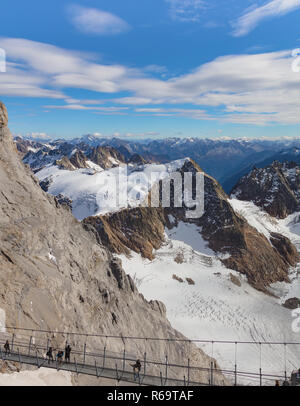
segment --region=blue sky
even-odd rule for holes
[[[86,133],[125,137],[154,138],[174,136],[225,137],[298,136],[300,125],[300,48],[300,0],[116,0],[104,1],[100,0],[39,2],[35,0],[11,0],[2,5],[0,33],[0,47],[6,54],[6,72],[0,72],[0,98],[8,106],[11,130],[16,134],[51,137],[76,137]]]

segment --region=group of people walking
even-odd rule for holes
[[[69,344],[66,344],[65,351],[59,350],[56,355],[56,358],[59,364],[63,362],[63,357],[65,357],[65,362],[68,363],[70,362],[71,348]],[[53,347],[49,347],[49,348],[46,354],[48,360],[48,364],[50,364],[50,361],[54,362],[53,351]]]
[[[66,363],[70,363],[70,358],[72,349],[70,345],[66,342],[65,350],[59,350],[56,355],[56,359],[59,364],[63,363],[63,359],[64,357]],[[134,380],[136,380],[139,378],[141,367],[141,362],[138,358],[135,364],[130,364],[133,369],[134,376]],[[46,357],[48,361],[48,365],[50,362],[54,362],[54,351],[53,346],[49,347],[47,353],[46,352]],[[9,341],[7,340],[4,345],[5,354],[6,356],[10,354],[11,353]]]
[[[66,343],[65,350],[66,351],[59,350],[56,355],[56,358],[59,363],[63,363],[63,357],[65,357],[65,361],[66,363],[70,363],[70,359],[71,353],[72,350],[70,345]],[[54,362],[54,358],[53,353],[54,352],[53,347],[49,347],[48,351],[47,351],[46,355],[48,362],[50,365],[50,361]],[[5,355],[10,355],[11,351],[10,348],[10,344],[8,340],[7,339],[4,345]]]

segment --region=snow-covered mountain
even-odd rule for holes
[[[251,170],[253,166],[263,167],[271,163],[275,160],[295,160],[299,162],[300,155],[296,153],[300,148],[300,139],[280,139],[276,140],[268,139],[229,139],[220,137],[214,139],[192,138],[170,138],[154,140],[126,140],[118,138],[105,138],[98,135],[85,135],[85,136],[68,140],[62,140],[48,141],[44,143],[48,149],[38,147],[36,142],[17,137],[15,141],[22,153],[31,151],[25,161],[33,167],[42,167],[44,162],[38,163],[42,156],[48,164],[51,159],[43,157],[45,154],[58,154],[62,159],[63,155],[67,156],[75,149],[88,154],[92,148],[103,147],[113,147],[128,161],[132,155],[137,154],[148,162],[165,163],[175,160],[182,159],[188,156],[200,165],[203,170],[218,180],[222,185],[225,191],[229,193],[234,185],[240,178]],[[39,149],[43,149],[43,156],[38,155]],[[34,151],[37,157],[35,164]]]
[[[151,191],[153,184],[145,182],[135,183],[137,178],[141,179],[156,168],[162,172],[162,179],[167,178],[172,171],[202,171],[192,159],[182,159],[162,165],[144,163],[141,147],[132,147],[124,162],[128,163],[130,155],[141,154],[129,164],[128,189],[133,197],[128,208],[110,201],[109,186],[104,180],[115,178],[124,164],[120,161],[113,167],[106,168],[99,163],[91,167],[68,167],[68,161],[60,162],[56,159],[37,171],[36,175],[49,192],[72,200],[73,212],[82,222],[85,228],[94,233],[98,241],[121,258],[125,270],[131,276],[146,299],[156,299],[165,302],[168,317],[177,328],[188,337],[209,340],[254,341],[258,342],[273,341],[291,342],[300,340],[292,329],[293,319],[291,309],[300,297],[299,271],[300,229],[300,213],[297,205],[286,211],[282,219],[270,216],[266,205],[260,203],[261,188],[267,200],[271,195],[274,201],[281,201],[282,188],[288,192],[292,191],[297,199],[298,171],[296,164],[274,164],[262,171],[256,169],[239,182],[233,195],[229,198],[215,179],[205,174],[205,214],[198,220],[187,220],[184,215],[185,208],[149,208],[140,206]],[[264,373],[284,373],[299,367],[300,359],[296,346],[286,347],[286,361],[282,346],[262,346],[262,369]],[[238,368],[258,373],[260,365],[260,345],[241,344],[238,348]],[[214,344],[213,353],[224,367],[233,369],[235,357],[234,344]],[[208,354],[212,349],[210,344],[199,344]],[[166,144],[175,146],[178,141],[168,140]],[[157,152],[152,144],[151,154]],[[187,145],[196,141],[186,140]],[[78,149],[78,141],[72,146]],[[249,376],[244,382],[251,383]],[[243,196],[238,190],[249,195]],[[122,145],[128,151],[128,146]]]
[[[155,183],[167,178],[176,171],[196,173],[201,171],[200,167],[193,161],[188,158],[171,162],[163,165],[136,163],[125,165],[109,155],[110,163],[113,159],[113,167],[106,169],[90,161],[83,161],[88,167],[76,167],[71,163],[75,153],[70,160],[66,158],[48,165],[36,172],[42,188],[58,198],[71,207],[74,215],[90,227],[95,229],[95,232],[110,250],[118,253],[127,252],[129,248],[141,253],[148,258],[152,258],[152,250],[160,247],[164,240],[163,231],[165,227],[173,228],[168,216],[174,216],[176,224],[182,221],[196,225],[201,231],[201,235],[213,251],[223,256],[223,264],[229,268],[246,275],[250,284],[260,290],[265,291],[270,284],[279,281],[288,281],[288,269],[299,261],[297,251],[289,239],[277,233],[272,233],[268,239],[251,227],[246,220],[235,211],[221,187],[211,176],[204,175],[204,216],[194,219],[186,219],[185,208],[163,208],[142,207]],[[97,162],[103,163],[102,154]],[[96,151],[108,147],[97,147]],[[154,172],[159,177],[151,177]]]
[[[232,191],[232,195],[241,200],[248,201],[252,201],[258,206],[262,208],[274,217],[284,218],[293,213],[300,210],[300,166],[294,162],[282,162],[274,161],[271,165],[259,169],[255,168],[249,173],[241,178]]]
[[[121,151],[129,151],[130,154],[137,153],[146,156],[154,157],[162,162],[166,162],[183,158],[187,156],[199,164],[204,171],[218,180],[225,188],[228,193],[239,178],[250,170],[252,166],[262,162],[262,167],[270,163],[275,159],[281,160],[281,156],[288,154],[293,154],[293,149],[300,149],[300,138],[288,139],[289,138],[276,139],[264,139],[246,138],[234,139],[221,137],[212,139],[206,138],[179,138],[175,137],[153,140],[146,140],[139,142],[131,140],[125,140],[118,138],[103,138],[90,135],[72,140],[73,143],[78,144],[83,141],[93,145],[110,145]],[[238,177],[234,179],[233,183],[229,180],[235,173]]]
[[[36,175],[44,189],[53,195],[62,195],[68,197],[72,202],[73,214],[80,220],[90,216],[102,215],[108,212],[117,211],[125,207],[135,207],[145,200],[150,190],[154,183],[154,177],[151,181],[151,173],[154,172],[158,173],[160,179],[164,179],[171,173],[182,167],[185,160],[179,160],[164,165],[131,163],[127,165],[123,165],[119,160],[120,166],[114,158],[111,162],[113,167],[106,169],[98,165],[91,161],[85,161],[90,167],[77,169],[58,165],[48,165],[36,173]],[[121,194],[125,196],[125,199],[120,199]],[[102,164],[101,159],[98,164]],[[121,180],[125,178],[126,182]]]
[[[264,151],[250,156],[242,163],[237,167],[233,170],[231,174],[228,174],[220,178],[220,181],[224,189],[228,193],[230,193],[236,184],[243,176],[248,174],[254,167],[259,168],[264,168],[270,165],[275,161],[282,163],[287,162],[294,162],[300,165],[300,151],[299,147],[293,147],[291,148],[287,148],[274,153],[274,152],[266,154]],[[298,143],[295,141],[296,145]]]
[[[217,182],[212,177],[204,175],[204,213],[202,217],[196,218],[186,218],[186,207],[140,207],[124,209],[106,214],[99,217],[93,217],[83,220],[88,224],[95,227],[100,239],[111,251],[119,253],[128,253],[128,249],[135,251],[150,259],[153,258],[152,250],[157,249],[163,244],[165,228],[171,229],[181,222],[194,225],[198,228],[200,233],[199,238],[204,238],[209,248],[222,258],[222,263],[229,268],[246,275],[250,284],[260,290],[266,291],[267,286],[277,281],[288,281],[288,268],[296,264],[299,257],[295,248],[289,239],[278,233],[272,233],[269,239],[255,229],[241,216],[234,210],[227,196]],[[196,173],[202,170],[192,161],[187,159],[179,171]],[[170,222],[170,215],[175,220]],[[182,161],[174,161],[178,164]]]
[[[298,256],[295,247],[300,251],[300,213],[295,213],[283,220],[276,219],[251,202],[244,202],[234,197],[229,199],[213,179],[206,176],[206,186],[207,212],[199,222],[187,221],[175,210],[140,208],[124,210],[103,216],[86,219],[84,223],[95,227],[102,242],[119,254],[125,269],[136,282],[141,293],[147,298],[158,298],[166,304],[168,316],[181,332],[194,339],[269,342],[298,342],[298,334],[292,330],[293,319],[290,303],[299,303],[300,289]],[[258,373],[260,365],[264,373],[284,375],[285,370],[289,373],[298,367],[300,359],[296,346],[287,346],[285,359],[283,346],[269,345],[263,346],[260,364],[260,344],[241,344],[238,348],[237,361],[238,369]],[[223,367],[233,369],[235,360],[235,344],[214,344],[213,350]],[[201,348],[211,352],[211,344],[201,343]],[[286,264],[285,275],[279,271],[281,261]],[[243,383],[255,383],[248,376]],[[291,262],[290,253],[295,259]],[[262,283],[266,284],[262,290]]]
[[[177,226],[169,230],[165,229],[165,243],[154,252],[154,260],[149,260],[134,252],[130,256],[120,255],[125,271],[129,273],[136,282],[139,290],[147,299],[153,298],[162,300],[166,305],[168,317],[176,327],[191,339],[242,341],[299,342],[299,334],[292,331],[292,311],[282,306],[288,298],[300,297],[299,266],[291,267],[289,272],[291,283],[279,282],[271,285],[269,289],[276,297],[258,291],[249,285],[247,278],[239,273],[224,266],[216,253],[207,247],[207,243],[199,234],[199,229],[193,225],[180,222]],[[251,203],[250,208],[247,203],[231,200],[231,204],[235,207],[236,211],[243,215],[247,214],[247,220],[260,231],[270,235],[270,231],[285,234],[300,248],[300,227],[294,225],[293,218],[286,220],[275,220]],[[283,346],[262,345],[262,361],[261,365],[263,373],[284,375],[285,368],[288,374],[299,366],[300,358],[297,346],[287,346],[286,369]],[[239,344],[237,352],[237,369],[258,373],[260,366],[260,344]],[[213,352],[223,367],[233,370],[235,361],[235,344],[220,344],[214,343]],[[258,382],[248,377],[239,382],[246,384],[258,384]],[[201,348],[211,352],[212,344],[198,343]],[[274,381],[270,378],[269,384],[273,385]]]

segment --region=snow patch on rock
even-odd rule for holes
[[[213,340],[250,341],[262,342],[267,341],[295,342],[299,341],[299,336],[292,331],[293,318],[290,310],[285,308],[281,304],[283,299],[269,296],[251,287],[244,276],[237,272],[226,268],[215,254],[207,248],[195,225],[179,223],[178,227],[166,233],[166,242],[160,249],[155,252],[155,259],[150,261],[133,252],[131,258],[121,255],[124,269],[129,274],[138,282],[139,291],[144,295],[147,300],[161,300],[166,306],[168,319],[175,328],[191,339]],[[284,351],[282,347],[265,345],[262,352],[262,369],[264,373],[284,374]],[[238,369],[258,373],[260,365],[259,358],[259,344],[241,344],[238,348],[237,361]],[[234,370],[235,352],[234,344],[219,344],[215,343],[213,347],[213,353],[222,367]],[[296,346],[287,346],[287,373],[300,366],[300,357]],[[294,295],[300,297],[300,283],[290,288],[289,296]],[[200,347],[210,354],[212,350],[212,344],[199,344]],[[248,377],[242,382],[246,384],[256,383]],[[182,261],[174,261],[179,252]],[[194,280],[194,286],[188,283],[187,278]],[[232,282],[238,279],[238,284]],[[285,290],[290,285],[285,284]],[[268,221],[265,225],[267,231]],[[287,292],[283,291],[285,298]],[[184,280],[180,284],[179,279]]]

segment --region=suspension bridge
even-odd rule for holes
[[[150,386],[215,386],[229,383],[236,386],[251,382],[255,385],[273,385],[275,380],[288,381],[291,371],[288,375],[285,361],[284,370],[277,373],[264,373],[261,366],[257,372],[238,369],[236,356],[238,346],[245,344],[258,346],[260,350],[260,359],[262,346],[267,345],[283,346],[285,356],[288,345],[300,345],[300,341],[296,343],[241,341],[227,341],[193,340],[170,338],[136,337],[128,337],[112,335],[90,334],[72,332],[26,329],[7,326],[5,332],[0,332],[0,359],[25,365],[55,369],[59,371],[68,371],[72,373],[89,375],[98,378],[102,378],[130,384]],[[148,342],[163,341],[170,343],[175,342],[193,342],[197,344],[210,344],[213,349],[214,344],[234,345],[235,351],[235,363],[233,369],[220,369],[212,360],[208,366],[192,364],[189,358],[185,364],[169,360],[167,353],[164,359],[156,360],[147,358],[147,347],[141,357],[125,349],[125,344],[122,352],[115,352],[108,349],[107,341],[113,339],[121,340],[123,344],[131,340]],[[83,348],[77,348],[72,345],[72,352],[70,362],[60,361],[56,356],[54,360],[49,360],[46,355],[51,345],[56,352],[64,350],[63,345],[56,347],[52,345],[51,338],[59,336],[64,337],[66,343],[72,337],[79,337],[84,338]],[[90,337],[96,339],[105,339],[105,343],[102,349],[87,349],[86,340]],[[138,356],[142,365],[140,373],[135,375],[132,367]],[[5,352],[4,345],[8,341],[10,350]],[[194,378],[201,375],[201,379]]]

